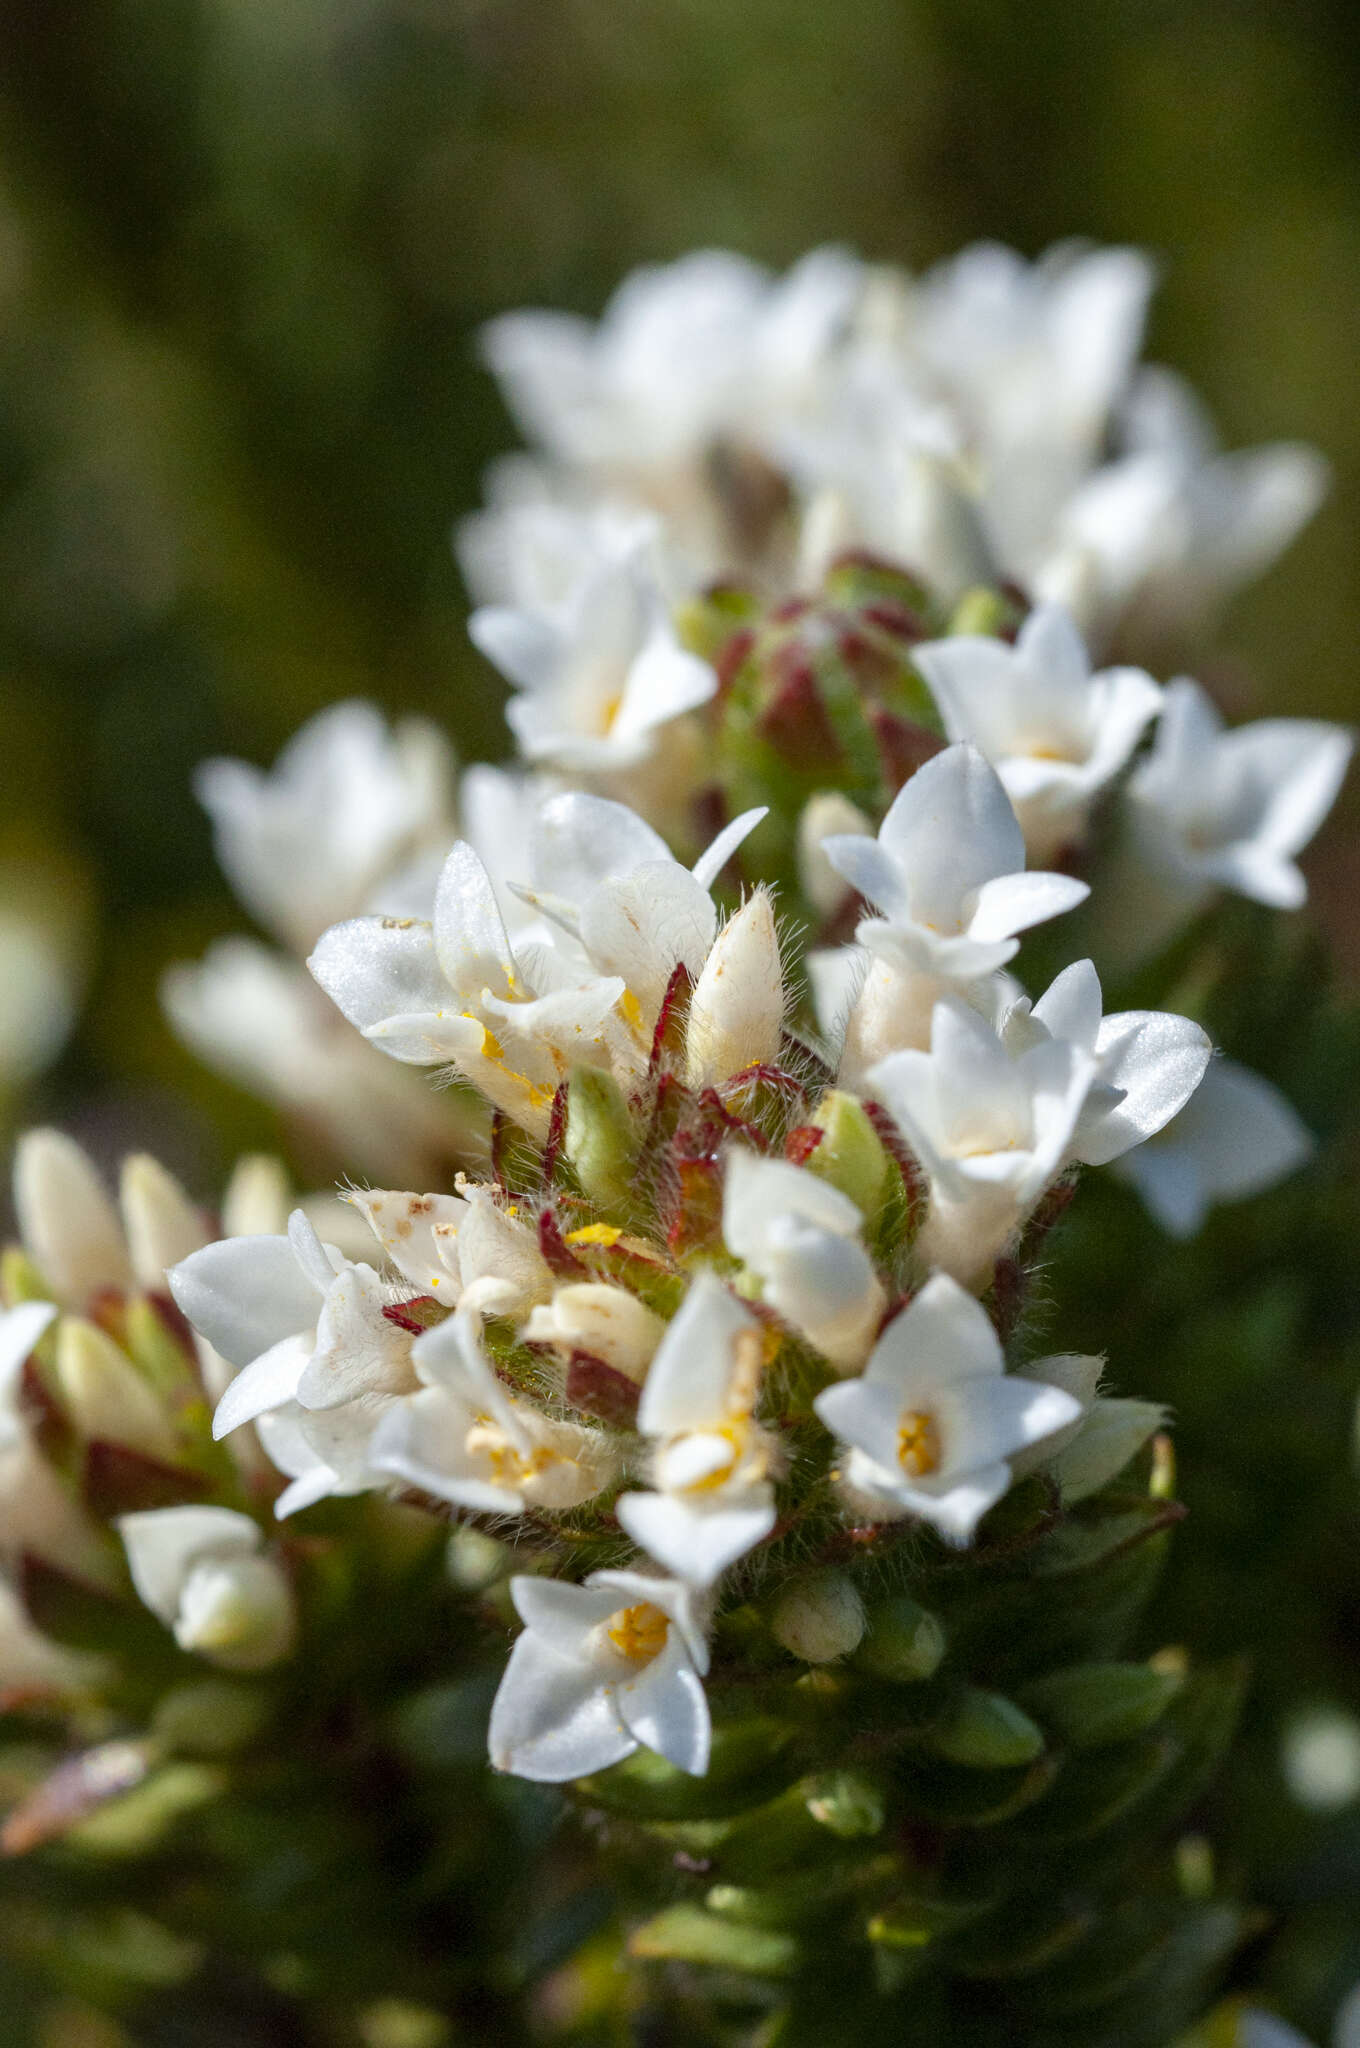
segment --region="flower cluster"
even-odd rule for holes
[[[1084,1170],[1115,1166],[1174,1232],[1298,1165],[1309,1139],[1290,1107],[1175,1007],[1104,1009],[1227,891],[1279,910],[1304,900],[1298,859],[1341,785],[1350,736],[1307,718],[1226,729],[1204,688],[1129,663],[1136,631],[1198,615],[1279,549],[1319,495],[1318,460],[1294,447],[1223,457],[1175,379],[1134,365],[1150,267],[1135,252],[1069,246],[1031,266],[986,246],[914,281],[820,250],[781,280],[714,252],[629,279],[598,324],[534,313],[494,322],[485,353],[537,451],[501,466],[458,544],[476,599],[471,638],[507,677],[523,767],[454,776],[438,735],[350,703],[313,720],[269,773],[220,760],[199,777],[227,873],[281,949],[232,940],[167,983],[171,1016],[210,1055],[333,1135],[357,1174],[338,1203],[287,1206],[256,1164],[232,1185],[217,1232],[150,1161],[128,1163],[120,1217],[70,1141],[39,1132],[20,1149],[16,1202],[26,1251],[7,1270],[0,1336],[0,1495],[6,1550],[138,1595],[188,1654],[251,1673],[289,1658],[299,1626],[289,1520],[332,1498],[374,1493],[514,1539],[520,1563],[500,1612],[521,1622],[489,1721],[494,1765],[544,1782],[592,1779],[643,1749],[700,1778],[712,1754],[709,1690],[740,1657],[734,1614],[756,1611],[782,1655],[885,1671],[847,1555],[951,1561],[988,1552],[1021,1481],[1050,1527],[1125,1476],[1166,1419],[1159,1405],[1107,1391],[1100,1356],[1032,1356],[1022,1312],[1040,1248]],[[3,1684],[80,1690],[92,1669],[46,1640],[7,1591],[0,1615]],[[986,1735],[944,1731],[942,1757],[1021,1765],[1041,1738],[1023,1715]],[[934,1670],[919,1640],[892,1653],[897,1676]]]

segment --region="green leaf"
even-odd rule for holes
[[[1155,1724],[1180,1690],[1183,1682],[1181,1674],[1138,1663],[1105,1662],[1068,1667],[1031,1682],[1019,1696],[1026,1708],[1061,1739],[1075,1747],[1095,1747],[1131,1739]]]

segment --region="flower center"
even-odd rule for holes
[[[926,1411],[908,1410],[901,1415],[898,1432],[898,1460],[904,1471],[914,1477],[924,1476],[938,1469],[940,1459],[939,1435],[933,1416]]]
[[[494,1482],[512,1489],[521,1487],[557,1462],[557,1453],[541,1445],[527,1453],[521,1452],[494,1423],[483,1419],[468,1430],[467,1447],[468,1454],[485,1460]]]
[[[668,1616],[653,1603],[642,1602],[614,1612],[605,1623],[605,1632],[608,1640],[626,1661],[639,1666],[649,1663],[659,1654],[666,1644],[670,1625]]]

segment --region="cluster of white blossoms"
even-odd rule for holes
[[[340,1136],[357,1168],[411,1184],[346,1190],[367,1241],[292,1218],[147,1253],[211,1361],[218,1438],[258,1445],[282,1477],[277,1516],[375,1489],[514,1529],[536,1568],[512,1580],[519,1635],[491,1716],[493,1762],[544,1781],[588,1776],[644,1747],[697,1774],[710,1752],[705,1688],[715,1616],[845,1534],[917,1528],[964,1548],[1017,1478],[1037,1473],[1065,1507],[1108,1485],[1163,1423],[1158,1406],[1104,1393],[1099,1357],[1016,1358],[1009,1302],[1078,1169],[1119,1165],[1171,1229],[1193,1229],[1212,1200],[1264,1187],[1304,1156],[1308,1136],[1274,1089],[1220,1060],[1195,1020],[1152,1008],[1105,1013],[1098,966],[1078,957],[1035,995],[1012,974],[1024,933],[1076,913],[1111,979],[1151,957],[1226,890],[1284,909],[1305,896],[1297,860],[1340,787],[1351,740],[1320,721],[1275,718],[1228,733],[1199,685],[1091,662],[1136,620],[1197,614],[1274,554],[1318,499],[1320,463],[1295,447],[1224,457],[1172,377],[1134,367],[1151,268],[1138,254],[1064,247],[1035,265],[984,247],[915,282],[821,250],[778,282],[738,258],[706,253],[629,280],[598,324],[534,313],[495,322],[486,354],[538,452],[503,464],[459,545],[476,598],[472,639],[505,673],[524,770],[453,775],[438,735],[344,704],[306,727],[270,774],[217,761],[200,778],[227,873],[285,953],[240,939],[170,978],[171,1014],[210,1055]],[[687,630],[687,607],[720,578],[801,619],[815,642],[822,571],[847,549],[910,569],[934,609],[903,655],[934,714],[915,771],[885,788],[878,829],[834,773],[799,768],[798,907],[778,897],[760,865],[783,802],[725,805],[718,714],[731,667]],[[134,1584],[187,1648],[245,1670],[287,1654],[295,1630],[285,1582],[254,1521],[199,1502],[122,1518]],[[826,1628],[801,1614],[798,1655],[854,1649],[856,1601],[823,1580]],[[1012,580],[1030,592],[1013,635],[983,633],[968,588]],[[27,1302],[0,1325],[12,1380],[58,1310]],[[56,1282],[71,1263],[58,1204],[44,1203],[33,1264]],[[475,1093],[493,1112],[490,1169],[456,1110]],[[36,1470],[17,1407],[9,1440],[16,1501]]]

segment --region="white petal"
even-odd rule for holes
[[[489,1751],[494,1767],[538,1782],[559,1783],[602,1770],[635,1751],[638,1741],[624,1726],[612,1697],[591,1666],[562,1656],[544,1645],[532,1631],[525,1631],[516,1641],[493,1705],[489,1730]]]
[[[993,1378],[975,1379],[940,1392],[936,1404],[943,1443],[943,1470],[964,1473],[993,1464],[1039,1443],[1081,1419],[1082,1404],[1064,1389],[1016,1376],[1004,1375]]]
[[[345,1196],[367,1221],[385,1256],[406,1279],[426,1293],[451,1300],[457,1292],[456,1282],[442,1255],[468,1213],[468,1203],[458,1196],[353,1188]]]
[[[563,651],[561,634],[544,616],[507,606],[488,606],[475,609],[468,619],[468,635],[477,649],[517,687],[532,691],[550,685]]]
[[[759,1324],[721,1282],[709,1271],[701,1271],[692,1283],[651,1364],[639,1405],[638,1428],[646,1434],[669,1435],[728,1421],[736,1339],[743,1331],[758,1330]]]
[[[930,1495],[920,1490],[904,1487],[898,1497],[916,1515],[931,1522],[945,1540],[961,1548],[970,1542],[980,1519],[1009,1489],[1011,1482],[1009,1466],[1000,1462],[992,1466],[971,1471],[942,1494]]]
[[[711,889],[724,867],[754,829],[768,814],[768,806],[761,806],[744,811],[722,829],[695,863],[692,870],[695,879],[706,889]]]
[[[880,830],[880,842],[907,875],[914,918],[946,932],[958,928],[959,908],[965,898],[996,877],[1015,875],[1025,868],[1024,838],[999,778],[976,747],[959,743],[936,755],[912,776],[891,806]]]
[[[941,1387],[978,1378],[995,1379],[1004,1371],[1003,1352],[990,1319],[980,1303],[947,1275],[938,1272],[927,1281],[903,1312],[894,1318],[876,1345],[865,1370],[865,1380],[905,1392],[917,1386]]]
[[[635,1492],[621,1495],[615,1508],[622,1528],[650,1556],[687,1583],[702,1589],[713,1584],[722,1572],[766,1537],[775,1524],[774,1502],[742,1507],[694,1507],[671,1494]]]
[[[1203,1078],[1213,1053],[1210,1041],[1201,1028],[1188,1019],[1161,1012],[1132,1012],[1115,1015],[1102,1023],[1096,1042],[1101,1083],[1123,1091],[1123,1099],[1115,1106],[1079,1123],[1074,1154],[1086,1164],[1103,1165],[1162,1129],[1185,1106]]]
[[[625,1724],[638,1742],[694,1777],[707,1772],[711,1735],[710,1717],[702,1683],[686,1657],[682,1643],[673,1631],[663,1650],[635,1679],[619,1681],[614,1690],[617,1707]]]
[[[449,986],[462,995],[477,995],[486,987],[502,997],[515,991],[515,964],[491,880],[481,859],[466,841],[457,841],[447,857],[437,885],[434,914],[434,941],[440,967]]]
[[[611,727],[611,738],[622,744],[644,737],[655,727],[708,702],[717,693],[717,676],[710,664],[682,648],[667,621],[654,626],[630,666],[621,705]]]
[[[777,1055],[785,1005],[782,965],[772,899],[768,890],[759,886],[719,933],[692,993],[686,1033],[686,1076],[691,1086],[712,1085]]]
[[[20,1304],[0,1314],[0,1409],[2,1409],[27,1359],[59,1311],[53,1303],[33,1301]]]
[[[219,1440],[244,1424],[295,1399],[298,1384],[310,1360],[314,1340],[311,1332],[286,1337],[259,1355],[230,1381],[214,1415],[213,1434]]]
[[[614,1613],[620,1604],[613,1589],[575,1584],[538,1575],[524,1574],[510,1579],[510,1594],[520,1618],[545,1645],[564,1657],[585,1659],[587,1640],[592,1630]]]
[[[1098,976],[1091,960],[1082,960],[1071,964],[1057,975],[1045,993],[1033,1007],[1033,1015],[1054,1038],[1064,1039],[1086,1051],[1095,1051],[1102,1020],[1102,992]]]
[[[553,798],[542,805],[535,821],[533,867],[535,882],[581,907],[604,880],[629,875],[640,867],[673,861],[666,842],[637,814],[621,803],[575,790]]]
[[[1004,875],[984,883],[977,892],[968,927],[969,936],[985,943],[1006,938],[1072,909],[1090,894],[1089,884],[1061,873],[1031,872]]]
[[[167,1278],[173,1298],[190,1323],[232,1365],[245,1366],[284,1337],[312,1329],[320,1312],[321,1292],[300,1267],[287,1236],[268,1236],[231,1238],[205,1246],[169,1272]]]
[[[366,1032],[379,1029],[396,1017],[435,1016],[452,1007],[451,992],[438,964],[432,925],[415,919],[356,918],[334,926],[323,935],[307,963],[312,975],[353,1025]]]
[[[120,1204],[130,1257],[137,1283],[146,1290],[163,1291],[167,1269],[203,1246],[210,1234],[197,1207],[193,1205],[178,1182],[149,1154],[130,1155],[123,1163],[120,1179]]]

